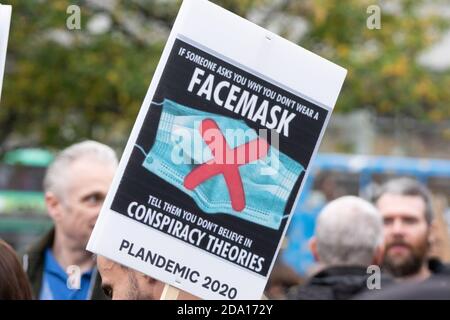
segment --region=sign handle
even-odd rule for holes
[[[168,284],[165,284],[160,300],[177,300],[178,296],[179,296],[180,290]]]

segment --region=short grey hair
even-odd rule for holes
[[[427,224],[429,225],[433,222],[434,215],[431,197],[429,190],[422,184],[416,180],[411,178],[405,177],[402,177],[390,180],[383,184],[376,192],[373,198],[373,202],[376,203],[383,195],[388,194],[398,195],[405,196],[416,196],[422,198],[425,204],[425,211],[424,213]]]
[[[383,223],[382,218],[378,211],[370,202],[354,196],[344,196],[332,201],[323,208],[318,217],[316,228],[317,253],[322,263],[328,266],[339,265],[367,266],[373,263],[376,250],[383,242]]]
[[[49,191],[61,197],[67,180],[65,176],[68,167],[77,160],[86,157],[90,157],[98,161],[117,168],[118,160],[115,151],[107,145],[92,140],[88,140],[74,144],[61,151],[55,158],[47,170],[44,178],[43,185],[45,193]]]

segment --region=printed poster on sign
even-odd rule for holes
[[[263,290],[313,155],[318,146],[332,109],[284,84],[282,76],[275,78],[265,73],[265,69],[246,64],[221,52],[196,38],[196,32],[189,33],[175,24],[173,38],[165,48],[166,58],[159,66],[160,75],[154,77],[121,163],[120,167],[88,246],[90,250],[132,267],[201,298],[214,299],[260,299]],[[262,29],[210,3],[185,1],[184,8],[190,14],[182,15],[184,24],[198,20],[197,13],[208,10],[209,16],[224,20],[217,26],[223,33],[227,25],[236,24],[253,31],[246,36],[261,37]],[[325,64],[331,73],[340,73],[339,81],[333,85],[340,88],[346,72],[342,69],[314,55],[313,59],[318,65]],[[264,61],[271,63],[275,57],[269,53]],[[291,50],[298,53],[300,48],[287,46],[284,50]],[[255,46],[253,55],[265,55]]]

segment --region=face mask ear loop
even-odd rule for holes
[[[135,144],[135,147],[139,149],[144,155],[146,158],[148,154],[149,153],[146,153],[144,149],[140,146],[137,144]],[[163,105],[164,101],[160,102],[156,102],[152,101],[151,104],[157,105],[159,106]]]
[[[147,154],[144,149],[140,146],[136,144],[135,143],[135,147],[139,149],[144,155],[146,158],[147,156]]]

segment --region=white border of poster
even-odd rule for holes
[[[4,72],[6,56],[7,46],[9,33],[12,8],[10,5],[4,5],[0,4],[0,102],[1,100],[1,96]]]
[[[184,39],[200,47],[207,48],[209,52],[214,52],[263,78],[268,79],[282,88],[308,100],[329,111],[326,121],[311,159],[313,159],[340,91],[346,75],[346,70],[256,25],[205,0],[184,0],[139,113],[112,184],[87,247],[88,250],[133,268],[203,299],[260,299],[267,281],[273,262],[266,277],[230,263],[162,233],[152,230],[141,224],[111,210],[111,206],[142,126],[176,39]],[[171,260],[196,272],[190,272],[191,277],[182,278],[172,275],[160,268],[153,267],[118,250],[123,243],[124,238],[136,248],[144,248],[163,255],[166,260]],[[222,295],[203,286],[205,277],[235,290],[236,294]],[[264,52],[264,58],[260,58],[259,52]],[[296,196],[296,203],[302,188]],[[276,253],[280,249],[280,240]]]

